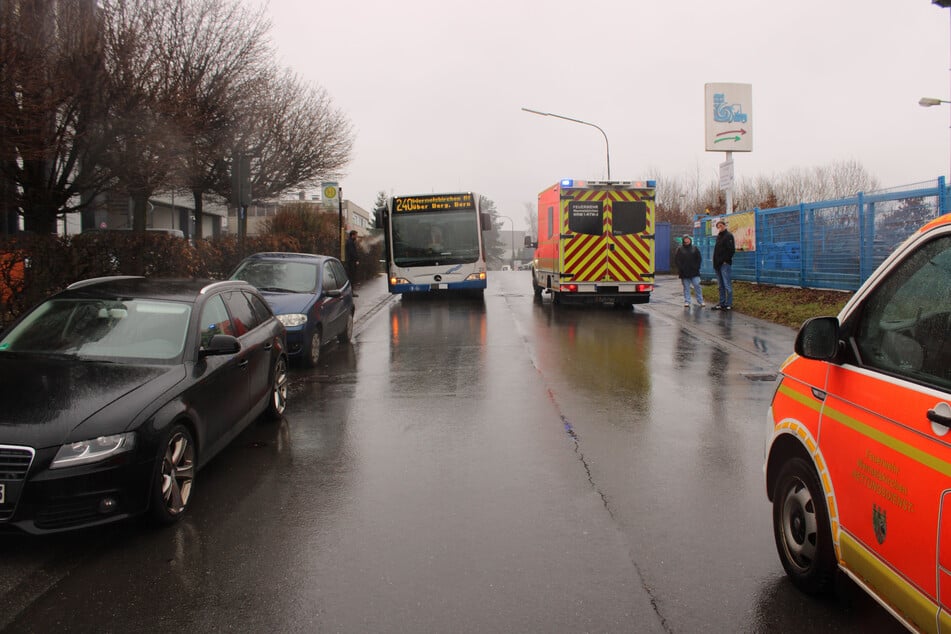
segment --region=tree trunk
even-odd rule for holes
[[[203,238],[203,204],[202,191],[195,189],[197,190],[193,190],[195,226],[193,238],[197,240]]]
[[[149,204],[149,194],[144,192],[132,194],[133,205],[132,230],[134,232],[145,233],[147,226],[147,215]]]
[[[24,230],[39,235],[57,234],[57,206],[46,201],[34,201],[29,205],[31,213],[24,215]]]

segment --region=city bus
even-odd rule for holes
[[[414,195],[392,197],[388,202],[386,210],[376,220],[377,227],[384,230],[386,267],[389,291],[395,294],[422,293],[459,290],[481,295],[487,285],[485,247],[482,233],[492,228],[490,214],[481,212],[479,196],[471,192],[459,193]]]

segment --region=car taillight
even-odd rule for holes
[[[639,292],[652,292],[653,288],[653,285],[649,284],[638,284],[636,288],[638,293]]]
[[[564,285],[560,285],[559,290],[563,292],[577,292],[578,288],[578,284],[570,284]]]

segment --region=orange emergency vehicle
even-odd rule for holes
[[[837,567],[857,582],[909,629],[928,632],[951,631],[951,353],[951,214],[924,225],[898,248],[851,298],[837,317],[822,317],[806,321],[797,336],[794,353],[781,365],[782,376],[769,411],[772,433],[765,464],[766,493],[771,501],[775,542],[782,564],[792,581],[807,593],[829,590]]]
[[[531,242],[535,249],[532,267],[533,290],[536,297],[549,292],[554,302],[566,301],[604,303],[626,306],[648,302],[654,285],[655,229],[655,181],[585,181],[565,179],[539,193],[537,215],[538,239]]]

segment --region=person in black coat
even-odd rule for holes
[[[716,310],[732,310],[733,294],[731,274],[732,270],[732,260],[735,253],[735,242],[733,234],[728,230],[725,220],[721,219],[716,222],[718,233],[713,253],[713,266],[717,276],[719,291],[719,303],[712,308]]]
[[[352,286],[356,283],[357,270],[357,266],[359,262],[359,253],[357,243],[357,238],[358,232],[355,230],[351,230],[345,243],[345,267]]]
[[[699,249],[692,244],[692,237],[685,234],[682,238],[682,244],[675,253],[675,263],[683,286],[684,298],[684,307],[689,307],[691,302],[691,288],[693,289],[697,304],[702,308],[704,303],[701,287],[700,269],[702,262],[702,256]]]

